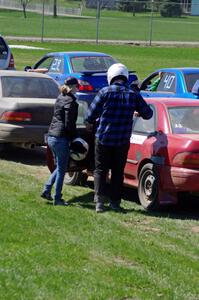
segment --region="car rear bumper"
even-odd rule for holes
[[[96,93],[83,93],[77,92],[76,95],[78,100],[84,101],[88,103],[89,106],[90,104],[94,99],[96,95]]]
[[[43,145],[45,144],[44,139],[45,134],[48,132],[48,127],[50,126],[27,125],[23,125],[4,124],[0,124],[0,143],[29,143],[37,145]]]
[[[199,183],[198,185],[199,179],[199,169],[194,169],[182,168],[166,166],[161,166],[160,165],[159,170],[161,185],[164,190],[177,191],[182,191],[199,192]]]

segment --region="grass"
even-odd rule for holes
[[[195,211],[191,216],[188,212],[178,213],[173,212],[154,214],[145,213],[139,205],[131,201],[122,201],[127,210],[128,214],[118,214],[111,212],[107,212],[101,215],[95,215],[93,199],[93,189],[89,187],[64,187],[64,197],[72,204],[68,207],[54,207],[41,200],[39,196],[43,185],[48,175],[46,168],[41,165],[37,166],[25,165],[17,159],[19,153],[15,152],[14,161],[9,161],[5,154],[0,163],[1,172],[0,177],[1,194],[0,227],[0,283],[0,298],[5,300],[16,299],[35,299],[114,300],[130,299],[143,300],[169,299],[189,300],[198,299],[199,291],[199,273],[198,264],[199,258],[198,247],[199,241],[197,215]],[[130,197],[134,201],[137,193],[132,193]],[[32,153],[25,153],[32,158]]]
[[[116,40],[141,40],[148,41],[150,34],[150,15],[137,14],[135,17],[128,13],[102,11],[101,16],[99,30],[99,39]],[[152,34],[152,40],[163,41],[198,41],[198,33],[199,17],[193,17],[189,16],[181,18],[165,18],[155,15],[153,19]],[[96,39],[96,21],[95,17],[60,17],[54,18],[51,16],[45,16],[44,27],[44,37],[77,38],[84,39]],[[38,14],[28,12],[26,20],[23,16],[22,12],[18,11],[0,10],[0,20],[1,34],[6,36],[10,35],[17,36],[29,36],[40,37],[42,34],[42,16]]]
[[[198,48],[182,48],[144,47],[125,45],[114,45],[79,43],[39,43],[25,42],[9,41],[9,44],[27,45],[30,46],[43,47],[45,50],[35,50],[19,49],[13,48],[12,50],[15,58],[15,62],[17,69],[21,70],[27,65],[31,65],[37,61],[40,57],[48,52],[59,51],[81,50],[92,51],[98,51],[107,53],[112,55],[127,66],[131,70],[136,70],[137,73],[140,79],[144,79],[149,73],[153,72],[156,68],[171,67],[180,67],[184,66],[199,67],[198,54]]]

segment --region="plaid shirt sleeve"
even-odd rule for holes
[[[88,109],[87,115],[86,116],[85,121],[92,124],[93,123],[94,123],[97,118],[99,118],[102,112],[103,107],[104,93],[101,89],[95,97],[93,101],[90,105]]]
[[[143,119],[150,119],[153,115],[153,111],[150,107],[145,101],[142,96],[138,93],[137,92],[137,96],[138,100],[136,104],[137,104],[136,106],[136,110],[140,115]]]

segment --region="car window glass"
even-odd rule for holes
[[[71,64],[74,72],[93,71],[101,71],[106,72],[110,66],[117,62],[112,57],[106,56],[99,57],[97,56],[90,56],[86,57],[84,56],[80,57],[72,57],[71,60]]]
[[[49,70],[50,67],[54,59],[54,57],[49,57],[47,58],[46,58],[40,62],[35,66],[35,69],[40,68],[44,68]]]
[[[64,67],[64,61],[63,57],[55,57],[51,64],[49,68],[49,72],[56,73],[63,73]]]
[[[3,97],[10,97],[31,98],[49,98],[56,99],[59,93],[59,88],[53,80],[47,78],[35,77],[14,77],[5,76],[7,77],[2,77],[2,93]]]
[[[146,80],[142,87],[142,89],[149,91],[155,92],[156,90],[157,92],[157,88],[160,82],[160,76],[158,72],[157,74],[156,74],[148,79],[149,80]]]
[[[187,91],[190,92],[191,92],[194,85],[197,80],[199,80],[199,73],[194,73],[192,74],[184,74],[185,82],[187,87]]]
[[[175,92],[176,81],[176,77],[174,73],[164,73],[159,84],[157,88],[157,92]]]
[[[155,131],[156,129],[155,115],[155,111],[154,107],[150,105],[153,111],[153,115],[151,119],[146,120],[141,117],[136,117],[134,118],[133,127],[133,132],[146,133],[151,133]]]
[[[8,48],[5,42],[4,41],[4,40],[1,36],[0,39],[0,59],[6,59],[8,55]]]
[[[168,108],[169,117],[172,131],[174,133],[199,133],[199,106],[193,106],[195,107],[188,106],[186,107],[176,107]]]

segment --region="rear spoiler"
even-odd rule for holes
[[[107,75],[107,71],[80,71],[80,73],[84,75],[91,76],[96,74],[100,74]],[[132,74],[133,74],[137,71],[129,71],[129,75]]]

